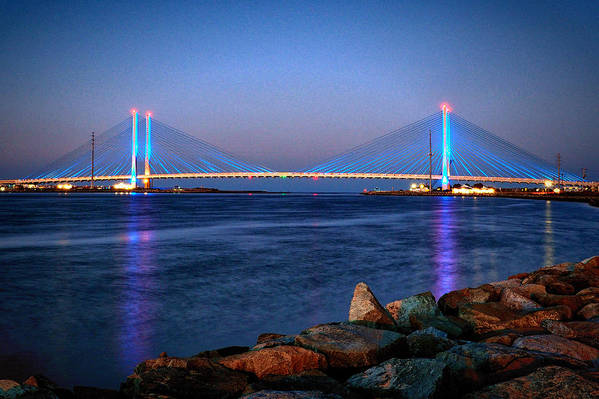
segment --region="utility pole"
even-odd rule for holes
[[[91,137],[91,185],[92,190],[94,187],[94,171],[95,151],[95,132],[92,132]]]
[[[560,188],[561,182],[561,155],[559,152],[557,155],[557,177],[557,188]]]
[[[586,174],[587,168],[582,168],[581,171],[581,176],[583,180],[586,179],[587,175]]]
[[[429,130],[429,155],[428,153],[429,159],[429,193],[432,193],[432,136],[430,128]]]

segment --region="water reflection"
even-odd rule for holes
[[[544,234],[544,265],[551,265],[555,264],[554,259],[554,250],[553,227],[552,212],[551,205],[551,201],[546,201],[545,205]]]
[[[155,267],[154,261],[155,255],[152,246],[153,237],[152,214],[152,201],[145,198],[128,198],[126,221],[125,223],[126,233],[124,239],[124,269],[120,308],[121,312],[121,325],[118,330],[120,334],[119,340],[121,367],[127,370],[151,353],[152,323],[147,322],[152,319],[155,312],[151,299],[151,295],[154,283],[152,278]]]
[[[438,298],[445,293],[456,289],[456,282],[457,264],[455,248],[455,239],[454,235],[455,229],[454,224],[455,220],[455,199],[450,197],[440,197],[439,200],[438,208],[434,210],[433,220],[434,228],[434,234],[433,238],[434,244],[434,265],[436,280],[433,294]]]

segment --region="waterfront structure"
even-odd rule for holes
[[[240,159],[215,146],[156,120],[147,112],[144,119],[138,120],[138,111],[132,110],[132,116],[95,138],[95,165],[89,163],[89,144],[84,145],[59,159],[39,173],[23,179],[0,180],[0,184],[33,184],[73,182],[128,180],[134,189],[142,179],[145,188],[149,188],[152,179],[189,178],[324,178],[440,180],[443,190],[451,189],[451,181],[515,183],[540,185],[566,183],[571,185],[598,186],[598,182],[589,182],[550,163],[477,126],[458,115],[450,116],[450,108],[444,104],[439,112],[338,155],[315,166],[303,170],[286,172],[276,171]],[[143,175],[138,172],[138,129],[145,130]]]

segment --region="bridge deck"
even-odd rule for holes
[[[150,179],[177,179],[200,178],[313,178],[358,179],[397,179],[420,180],[425,181],[429,179],[429,174],[396,174],[374,173],[323,173],[301,172],[263,172],[259,173],[243,172],[226,172],[224,173],[188,173],[137,175],[137,180]],[[451,176],[451,181],[482,182],[517,183],[528,184],[544,184],[547,180],[543,179],[499,177],[485,176]],[[26,179],[0,180],[0,184],[33,184],[52,183],[75,182],[87,182],[92,180],[91,176],[80,176],[76,177],[45,178],[35,179]],[[129,180],[131,175],[116,175],[114,176],[95,176],[93,181],[102,181]],[[564,184],[591,186],[599,186],[599,182],[569,181],[563,181]],[[432,175],[432,179],[437,180],[441,180],[441,175]],[[557,181],[551,181],[555,184]]]

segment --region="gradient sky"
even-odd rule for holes
[[[585,166],[592,177],[599,180],[599,1],[536,2],[532,1],[362,2],[305,1],[237,2],[68,2],[0,1],[0,178],[23,177],[88,140],[91,131],[101,132],[126,118],[131,107],[153,111],[155,118],[201,138],[243,158],[281,171],[309,167],[335,154],[438,111],[440,103],[447,101],[459,115],[551,162],[560,151],[565,167],[577,173]]]

